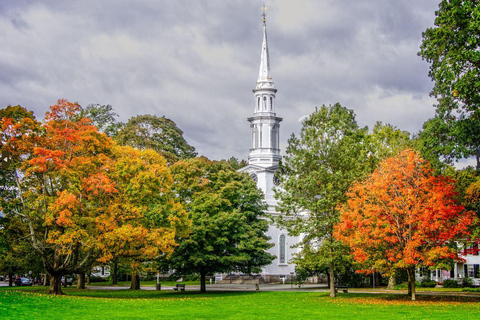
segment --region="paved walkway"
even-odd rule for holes
[[[324,291],[328,290],[327,285],[315,284],[303,284],[300,288],[296,285],[284,284],[286,285],[278,284],[260,284],[259,287],[260,291]],[[254,284],[206,284],[207,291],[255,291],[256,289]],[[124,286],[87,286],[87,288],[94,290],[106,290],[127,289],[130,287]],[[200,291],[200,285],[186,285],[186,290],[191,291]],[[154,286],[141,286],[141,290],[154,290],[157,288]],[[162,286],[161,290],[173,290],[174,286]]]

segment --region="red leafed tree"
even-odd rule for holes
[[[415,301],[415,269],[421,266],[433,266],[442,259],[458,259],[457,251],[448,245],[453,239],[465,237],[475,215],[456,203],[454,199],[455,194],[453,181],[446,177],[434,176],[429,165],[417,152],[407,149],[395,157],[384,160],[376,171],[365,180],[354,185],[348,193],[348,202],[341,209],[341,219],[336,228],[335,236],[339,239],[349,245],[355,260],[369,268],[365,273],[374,270],[383,271],[390,274],[399,269],[406,269],[409,281],[409,295]]]

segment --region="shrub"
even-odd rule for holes
[[[90,278],[90,282],[92,283],[97,282],[106,282],[107,280],[107,279],[100,277],[95,276],[91,276]]]
[[[446,288],[456,288],[460,287],[460,285],[456,280],[450,279],[448,279],[443,281],[443,287]]]
[[[199,274],[193,274],[185,276],[184,281],[195,281],[199,280],[200,276]]]
[[[436,286],[437,284],[437,282],[433,280],[429,280],[431,279],[425,277],[425,278],[422,279],[420,283],[420,287],[432,288]]]
[[[465,288],[472,288],[474,287],[474,283],[472,279],[467,277],[465,278],[463,278],[462,282],[462,286]]]
[[[178,274],[172,274],[168,276],[166,280],[167,281],[176,281],[180,278]]]

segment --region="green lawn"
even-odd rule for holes
[[[341,294],[335,299],[329,298],[326,292],[222,292],[202,294],[195,292],[150,291],[108,290],[78,290],[69,288],[65,290],[66,296],[52,296],[44,294],[45,289],[40,287],[26,288],[10,288],[2,287],[0,291],[0,319],[150,319],[157,318],[190,319],[351,319],[477,319],[480,315],[480,295],[472,297],[419,296],[419,301],[413,302],[407,300],[405,296],[396,294],[388,295],[352,293]]]

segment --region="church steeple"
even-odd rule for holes
[[[262,44],[261,59],[258,79],[257,82],[260,82],[267,81],[271,80],[270,74],[270,70],[268,45],[266,27],[266,14],[265,10],[266,8],[264,4],[263,9],[263,39]]]
[[[263,9],[263,36],[260,60],[260,66],[259,73],[255,88],[253,91],[255,101],[254,116],[247,119],[251,123],[252,135],[252,148],[250,149],[249,164],[258,165],[264,167],[272,167],[278,165],[278,161],[281,159],[279,145],[279,129],[282,118],[276,117],[275,108],[275,97],[277,92],[270,74],[270,63],[266,27],[266,8],[264,4]]]

